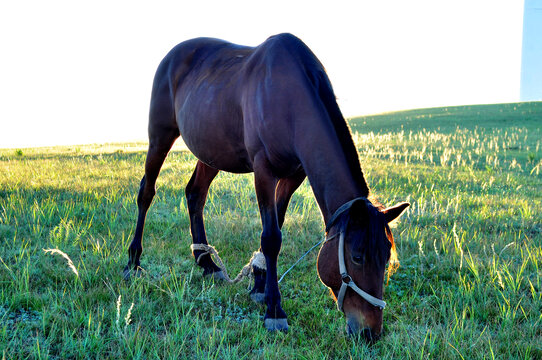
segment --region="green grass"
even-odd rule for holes
[[[482,359],[541,359],[542,351],[542,103],[529,103],[426,109],[357,118],[350,121],[365,174],[374,194],[387,206],[406,199],[412,204],[394,230],[401,266],[385,288],[384,337],[373,346],[346,337],[345,322],[326,289],[318,280],[315,265],[316,251],[299,264],[281,283],[284,310],[289,314],[289,333],[269,333],[262,327],[263,308],[248,299],[248,281],[235,285],[216,284],[203,279],[190,254],[190,236],[184,189],[197,160],[180,146],[169,154],[157,184],[158,192],[147,219],[142,262],[147,274],[127,284],[121,275],[135,226],[136,197],[145,157],[145,144],[133,144],[0,150],[0,351],[2,358],[207,358],[216,359],[287,358]],[[258,247],[261,228],[251,175],[220,174],[212,185],[205,213],[209,242],[218,249],[230,273],[235,275]],[[284,227],[283,251],[279,261],[279,275],[323,235],[323,224],[311,190],[306,181],[293,197]],[[78,276],[62,255],[43,251],[56,248],[69,255]]]

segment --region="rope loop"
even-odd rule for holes
[[[218,264],[217,264],[221,271],[222,271],[226,281],[229,283],[236,283],[242,280],[247,277],[251,277],[252,275],[251,269],[254,266],[263,270],[267,269],[266,268],[265,258],[262,252],[254,252],[252,257],[249,262],[243,267],[237,276],[233,279],[230,278],[223,262],[219,255],[217,250],[213,246],[205,244],[193,244],[190,246],[193,253],[196,249],[204,252],[199,255],[196,261],[199,264],[202,257],[203,256],[208,254],[214,257]]]

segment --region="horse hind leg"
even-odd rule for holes
[[[208,245],[205,229],[203,215],[203,211],[210,185],[213,180],[219,171],[207,165],[199,160],[190,180],[187,185],[185,190],[190,220],[190,227],[193,240],[193,244],[201,244]],[[203,276],[212,276],[213,278],[222,280],[226,278],[220,269],[213,261],[210,254],[203,250],[195,249],[193,253],[196,263],[204,269]]]
[[[137,200],[138,210],[138,215],[137,224],[134,237],[128,249],[129,259],[128,263],[124,269],[123,274],[124,278],[128,280],[132,271],[134,271],[136,275],[140,275],[140,258],[142,251],[142,239],[146,216],[155,194],[155,184],[161,168],[168,153],[179,134],[175,130],[165,131],[150,138],[148,151],[145,166],[145,174],[141,181]]]

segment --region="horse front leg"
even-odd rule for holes
[[[302,183],[306,177],[306,175],[303,169],[300,170],[289,177],[283,178],[279,180],[276,190],[276,199],[279,227],[282,228],[285,219],[285,215],[291,198],[294,193],[299,187]]]
[[[286,331],[288,330],[287,316],[281,306],[281,295],[278,287],[277,268],[277,261],[281,246],[282,238],[278,220],[275,192],[278,180],[273,174],[267,160],[263,154],[259,153],[254,160],[255,185],[258,204],[260,211],[263,230],[261,237],[261,248],[266,260],[265,298],[265,302],[267,306],[264,322],[265,327],[271,331],[277,330]]]
[[[304,170],[302,169],[289,177],[280,179],[276,187],[275,196],[279,227],[282,228],[287,208],[293,194],[302,183],[306,176]],[[266,273],[265,269],[261,269],[253,264],[254,287],[251,289],[250,296],[253,301],[260,303],[264,303],[265,301],[264,292],[265,294]]]

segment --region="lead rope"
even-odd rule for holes
[[[329,238],[324,237],[321,241],[320,241],[314,245],[297,260],[290,268],[286,270],[278,281],[278,283],[280,283],[288,272],[289,272],[305,257],[315,248],[320,245],[324,242],[332,239],[338,235],[336,234]]]
[[[199,264],[201,257],[208,254],[214,256],[218,263],[218,266],[223,273],[226,280],[230,283],[236,283],[247,277],[251,277],[251,268],[255,266],[260,269],[265,270],[266,266],[265,258],[262,252],[254,252],[252,257],[249,262],[244,266],[235,279],[231,279],[228,274],[225,266],[217,251],[213,246],[204,244],[193,244],[190,246],[192,251],[199,250],[203,251],[203,253],[199,255],[196,261]],[[290,268],[285,271],[278,281],[279,284],[286,275],[314,249],[324,242],[335,238],[338,234],[338,233],[329,238],[324,237],[323,239],[314,245],[299,258]]]
[[[193,244],[190,246],[192,251],[198,250],[205,251],[199,255],[196,261],[198,264],[202,256],[208,254],[214,256],[218,263],[218,266],[222,272],[227,282],[232,283],[236,283],[247,277],[251,277],[251,268],[255,266],[262,269],[266,269],[265,260],[263,253],[259,252],[254,252],[252,257],[249,262],[244,266],[236,277],[232,280],[229,276],[225,266],[217,251],[213,246],[205,244]]]

